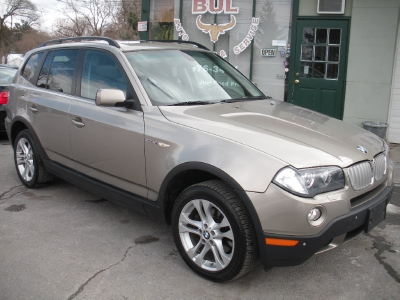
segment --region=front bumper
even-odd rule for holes
[[[322,231],[315,235],[307,236],[299,236],[275,234],[264,234],[263,248],[261,246],[261,258],[264,265],[268,267],[279,266],[291,266],[298,265],[304,262],[316,253],[322,252],[331,249],[348,240],[354,237],[363,231],[368,232],[385,218],[386,211],[386,207],[390,200],[393,190],[393,185],[385,188],[371,200],[361,205],[351,209],[349,213],[334,219],[329,222]],[[294,240],[299,242],[294,246],[281,246],[267,245],[265,242],[266,238],[273,239],[279,239]]]

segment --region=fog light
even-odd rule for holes
[[[311,223],[316,221],[321,217],[322,213],[320,209],[316,207],[317,208],[312,208],[308,213],[308,222]]]

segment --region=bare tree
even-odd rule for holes
[[[61,11],[65,18],[57,20],[53,26],[54,30],[53,34],[59,37],[81,36],[88,35],[107,36],[112,38],[121,39],[138,39],[137,24],[140,16],[141,4],[141,0],[59,0],[65,5]]]
[[[67,0],[61,1],[65,5],[61,12],[64,16],[63,22],[69,27],[71,32],[75,35],[79,35],[88,34],[98,36],[103,36],[105,31],[109,28],[113,21],[113,17],[117,11],[117,6],[113,0]]]
[[[27,0],[2,0],[5,1],[5,5],[2,4],[0,9],[1,13],[0,18],[0,57],[4,57],[7,63],[7,55],[9,51],[9,45],[13,43],[13,38],[12,34],[6,35],[13,32],[9,30],[12,29],[13,21],[19,20],[23,20],[30,26],[37,24],[40,17],[37,12],[37,8],[31,1]]]
[[[137,30],[137,24],[140,19],[141,4],[141,0],[132,0],[128,1],[124,0],[119,0],[117,13],[113,17],[113,22],[106,32],[107,36],[118,39],[129,40],[134,40],[140,38]]]
[[[60,19],[56,20],[54,25],[53,26],[54,29],[53,34],[58,37],[62,37],[83,36],[90,35],[89,29],[84,19],[77,18],[72,21],[70,19],[64,20],[66,19]]]
[[[24,33],[18,41],[14,43],[13,49],[15,52],[23,54],[32,49],[36,47],[40,44],[53,38],[48,33],[41,31],[33,30],[29,30],[31,31]]]

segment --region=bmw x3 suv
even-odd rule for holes
[[[393,192],[392,173],[393,165],[388,156],[388,145],[377,136],[360,128],[310,110],[272,99],[264,94],[234,67],[216,54],[199,44],[179,41],[165,42],[148,41],[128,42],[96,37],[83,37],[48,41],[28,53],[10,88],[7,110],[6,129],[13,148],[16,170],[23,184],[31,189],[47,183],[57,176],[93,193],[153,218],[160,219],[171,225],[175,245],[186,264],[198,274],[213,281],[233,280],[247,273],[260,260],[265,267],[299,265],[317,253],[332,249],[362,232],[368,232],[385,218],[386,207]]]

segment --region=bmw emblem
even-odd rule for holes
[[[206,230],[203,234],[203,235],[205,239],[209,239],[210,237],[210,235]]]
[[[369,153],[368,152],[367,149],[359,145],[358,144],[357,149],[365,154]]]

